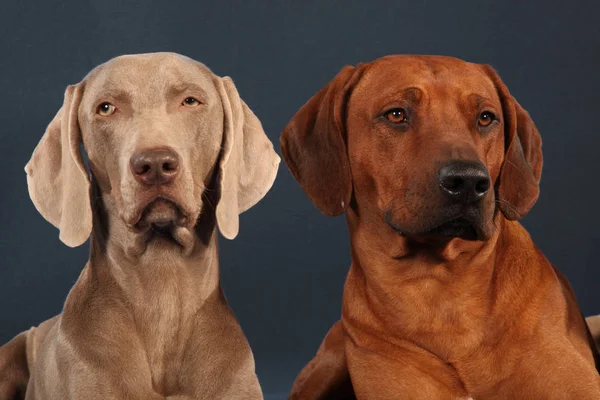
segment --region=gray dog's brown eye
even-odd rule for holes
[[[183,101],[182,105],[189,107],[194,107],[199,105],[200,103],[196,98],[192,97],[188,97]]]
[[[111,115],[116,111],[116,107],[110,103],[108,102],[103,102],[98,106],[97,110],[97,114],[101,115],[102,116],[107,116]]]
[[[404,109],[400,108],[395,108],[386,112],[384,115],[387,120],[393,123],[402,123],[407,121],[406,112]]]
[[[490,125],[496,118],[494,114],[488,111],[484,111],[479,115],[478,120],[478,125],[481,127],[486,127]]]

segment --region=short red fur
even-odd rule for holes
[[[282,132],[281,147],[287,166],[316,206],[328,216],[345,213],[351,238],[352,264],[344,288],[342,319],[328,333],[315,358],[302,370],[293,387],[290,399],[470,399],[600,399],[600,379],[595,366],[595,347],[568,282],[537,248],[519,221],[531,209],[538,197],[542,165],[541,136],[527,112],[517,103],[492,67],[439,56],[388,56],[360,66],[346,68],[302,107]],[[475,205],[450,204],[439,186],[440,168],[455,160],[483,166],[492,186]],[[467,217],[470,233],[449,234],[444,224]],[[407,120],[385,118],[387,111],[401,109]]]

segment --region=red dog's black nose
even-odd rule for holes
[[[488,191],[490,187],[490,178],[486,167],[479,162],[465,161],[451,161],[446,164],[440,169],[439,176],[439,183],[442,190],[447,196],[457,201],[476,201],[481,199]]]
[[[130,160],[130,166],[134,176],[137,180],[146,185],[161,185],[172,181],[177,175],[179,171],[179,158],[176,152],[168,148],[158,148],[154,149],[145,150],[134,153]]]

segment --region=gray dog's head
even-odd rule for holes
[[[60,230],[60,239],[69,246],[78,246],[86,241],[92,231],[92,209],[90,199],[90,179],[80,153],[81,142],[88,155],[91,172],[101,193],[109,218],[116,219],[134,233],[140,234],[151,229],[159,231],[173,229],[192,231],[204,206],[203,195],[215,173],[219,175],[216,188],[220,193],[216,211],[217,224],[222,234],[231,240],[238,234],[238,215],[258,202],[272,186],[280,162],[258,119],[241,99],[231,79],[218,77],[202,64],[180,55],[171,53],[154,53],[117,57],[91,71],[82,82],[67,88],[63,105],[49,126],[26,167],[30,195],[39,212]]]

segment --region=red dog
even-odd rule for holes
[[[421,56],[389,56],[355,68],[347,67],[300,109],[281,136],[282,152],[290,170],[317,207],[327,215],[346,214],[351,240],[353,261],[345,284],[342,320],[331,329],[315,357],[297,379],[290,398],[311,400],[353,397],[372,400],[411,399],[600,399],[600,384],[591,337],[568,282],[538,250],[519,221],[537,201],[542,164],[541,139],[531,118],[512,96],[492,68],[445,57]]]

